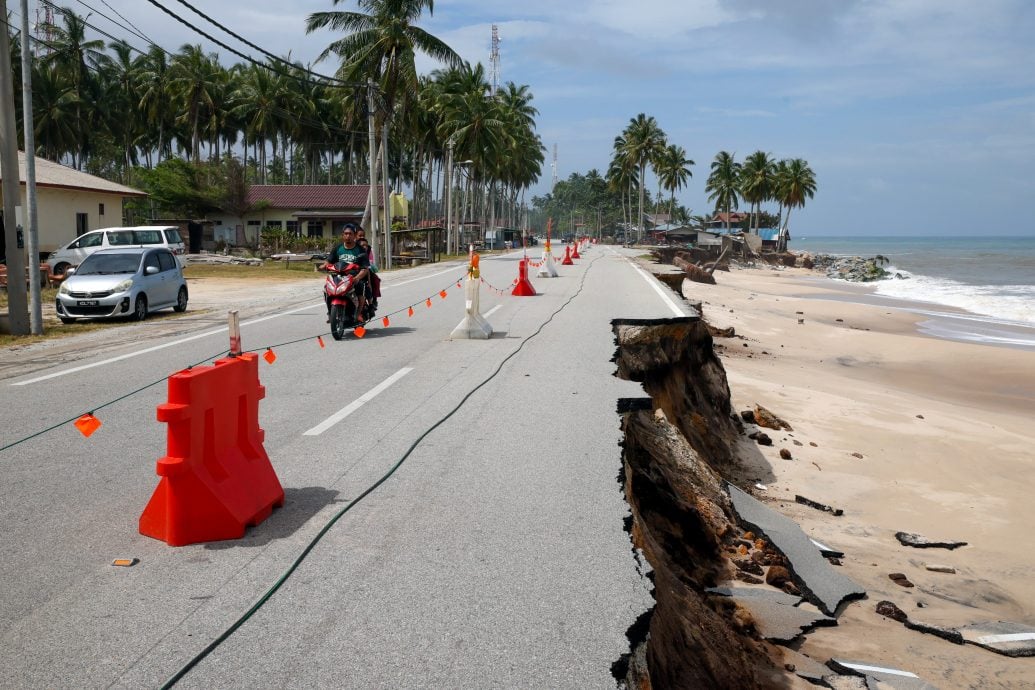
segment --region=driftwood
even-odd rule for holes
[[[732,246],[732,243],[729,243],[723,250],[718,257],[715,262],[710,265],[710,268],[706,269],[708,274],[711,275],[715,272],[714,271],[719,264],[723,262],[723,260],[729,252]],[[714,279],[712,281],[714,284]]]

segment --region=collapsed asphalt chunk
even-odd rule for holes
[[[836,572],[824,558],[809,538],[794,521],[772,510],[734,485],[727,483],[727,487],[735,513],[744,526],[758,533],[764,534],[769,540],[789,561],[795,583],[804,595],[828,615],[834,616],[841,603],[846,600],[860,598],[866,595],[865,590],[848,578]]]
[[[934,541],[917,534],[904,532],[895,532],[896,539],[904,545],[919,548],[945,548],[950,550],[967,545],[967,542],[957,541]]]
[[[856,675],[871,678],[898,690],[937,690],[937,687],[925,681],[915,674],[907,671],[868,663],[831,658],[826,665],[839,673]]]
[[[979,623],[960,627],[959,632],[965,641],[985,648],[1000,654],[1012,657],[1020,657],[1035,656],[1035,627],[1015,622],[1000,621],[994,622]]]

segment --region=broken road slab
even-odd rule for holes
[[[968,542],[956,541],[936,541],[930,540],[921,535],[899,531],[895,533],[896,538],[904,545],[919,548],[944,548],[952,550],[962,546],[966,546]]]
[[[776,603],[788,606],[795,606],[802,601],[801,597],[795,596],[774,588],[759,586],[748,586],[731,584],[707,588],[706,592],[734,598],[764,598]]]
[[[1000,654],[1013,657],[1035,656],[1035,627],[1019,623],[1000,621],[996,622],[979,623],[960,627],[958,631],[966,642],[980,646]]]
[[[762,597],[732,597],[738,606],[745,608],[751,615],[757,631],[763,638],[779,643],[789,643],[805,632],[817,626],[837,626],[837,620],[818,612],[787,605]]]
[[[858,675],[873,679],[899,690],[937,690],[937,687],[925,681],[914,673],[877,664],[839,659],[831,659],[827,665],[838,673]]]
[[[741,522],[748,528],[765,535],[776,548],[788,559],[795,583],[807,598],[814,603],[827,615],[835,615],[838,608],[843,601],[865,596],[866,591],[850,579],[836,572],[808,537],[794,521],[772,510],[753,497],[731,484],[727,484],[733,508]]]

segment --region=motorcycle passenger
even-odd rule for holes
[[[371,295],[370,302],[371,316],[376,312],[378,299],[381,295],[380,287],[381,279],[377,274],[378,270],[376,263],[373,247],[367,241],[365,237],[365,231],[361,226],[357,226],[356,230],[357,236],[357,243],[368,250],[368,256],[370,273],[369,284]]]
[[[360,267],[359,272],[355,275],[356,286],[354,291],[357,298],[357,320],[362,322],[365,305],[366,281],[369,274],[369,258],[367,250],[356,243],[356,225],[348,222],[342,229],[342,242],[334,247],[327,256],[326,261],[328,266],[342,266],[352,263]],[[328,316],[330,312],[330,299],[327,297]]]

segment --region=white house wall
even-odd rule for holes
[[[76,216],[80,213],[86,214],[87,222],[86,231],[124,225],[122,212],[123,196],[119,194],[53,188],[37,187],[37,220],[39,247],[41,253],[49,253],[77,237]],[[24,188],[21,203],[23,209],[27,209]],[[103,203],[104,215],[100,215],[100,207]]]

